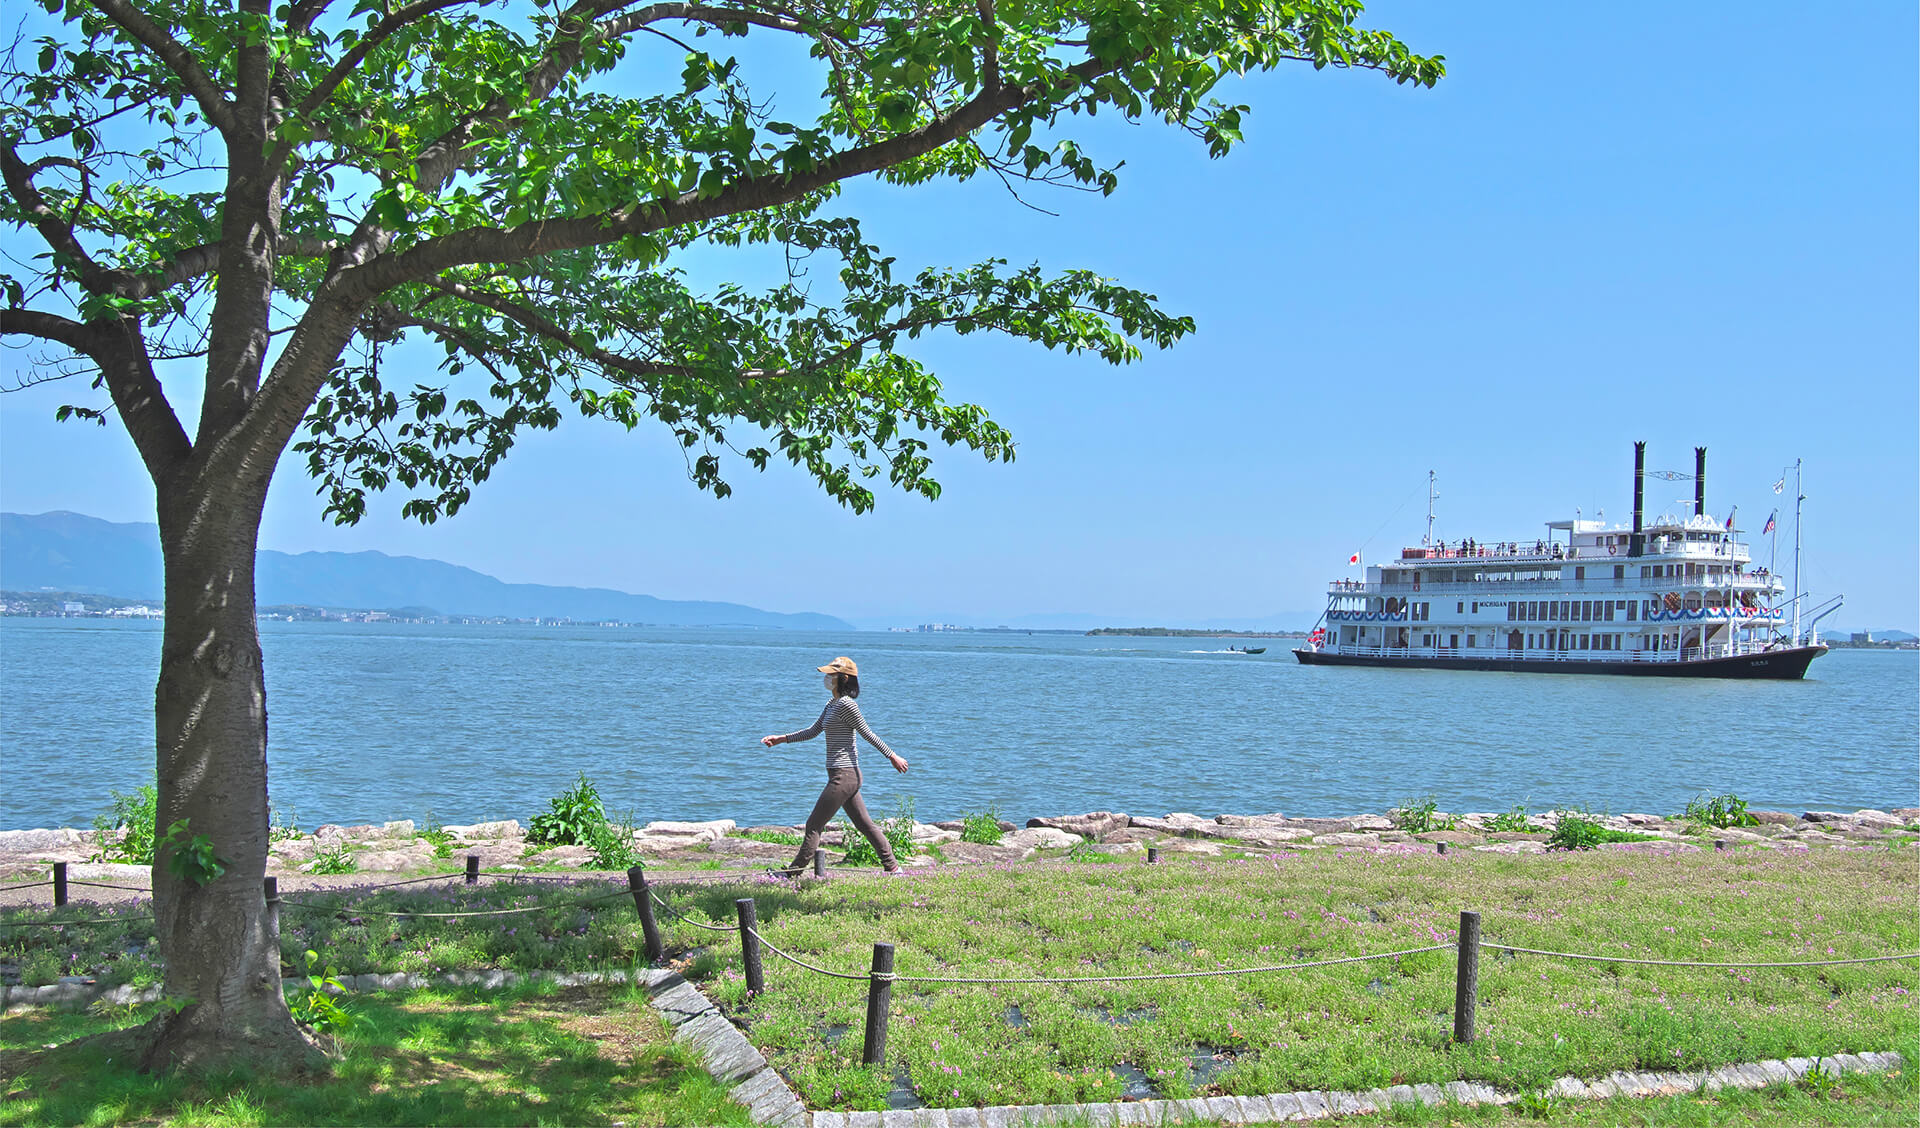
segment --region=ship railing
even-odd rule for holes
[[[1666,577],[1590,577],[1583,579],[1489,579],[1481,581],[1440,583],[1332,581],[1327,590],[1329,595],[1464,595],[1486,601],[1535,598],[1534,593],[1651,593],[1671,591],[1725,591],[1731,586],[1734,590],[1759,594],[1785,591],[1783,579],[1772,574],[1746,574],[1729,579],[1700,576]]]
[[[1762,653],[1764,645],[1718,644],[1661,650],[1635,649],[1631,650],[1519,649],[1492,647],[1373,646],[1343,644],[1331,644],[1320,649],[1333,655],[1396,659],[1489,659],[1504,660],[1561,661],[1572,664],[1625,662],[1655,664],[1702,660]]]
[[[1451,547],[1403,547],[1398,558],[1400,562],[1429,561],[1514,562],[1532,564],[1576,560],[1580,561],[1609,560],[1617,563],[1629,560],[1626,546],[1553,546],[1538,548],[1528,545],[1514,546],[1507,543],[1481,544],[1477,543],[1470,549]],[[1750,547],[1743,542],[1734,542],[1730,549],[1726,544],[1693,543],[1657,545],[1650,541],[1646,554],[1716,560],[1746,561],[1752,559]]]

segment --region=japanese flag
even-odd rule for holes
[[[1361,555],[1358,551],[1349,556],[1348,565],[1356,565],[1360,563],[1361,559]]]

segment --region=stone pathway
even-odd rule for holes
[[[1396,1105],[1507,1105],[1519,1101],[1522,1095],[1476,1083],[1456,1081],[1443,1085],[1403,1085],[1367,1091],[1307,1091],[1254,1096],[1061,1105],[998,1106],[985,1108],[892,1110],[884,1112],[813,1112],[811,1128],[1004,1128],[1072,1122],[1093,1125],[1167,1125],[1198,1121],[1251,1125],[1381,1113]],[[1795,1081],[1816,1070],[1836,1078],[1847,1073],[1884,1073],[1901,1069],[1905,1060],[1895,1051],[1794,1059],[1728,1066],[1702,1073],[1615,1073],[1591,1082],[1564,1076],[1548,1090],[1556,1098],[1585,1101],[1623,1097],[1648,1098],[1722,1089],[1755,1089]]]

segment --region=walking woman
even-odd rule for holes
[[[887,838],[869,813],[859,792],[862,781],[854,740],[855,732],[886,756],[898,772],[908,771],[908,761],[895,753],[868,728],[855,701],[860,693],[856,663],[844,656],[816,669],[823,673],[830,699],[817,720],[806,729],[783,735],[763,736],[762,744],[769,747],[790,742],[809,740],[825,731],[827,782],[806,823],[805,834],[798,853],[786,870],[773,871],[793,878],[804,872],[818,848],[822,834],[835,814],[843,808],[855,827],[871,842],[887,873],[897,873],[900,869]]]

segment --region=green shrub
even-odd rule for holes
[[[93,819],[93,825],[100,847],[99,857],[103,860],[150,866],[154,859],[157,828],[157,790],[152,784],[139,786],[131,795],[112,790],[112,808]]]
[[[607,870],[625,870],[639,864],[641,860],[633,846],[634,826],[634,814],[631,809],[611,819],[603,819],[588,828],[586,843],[591,851],[589,862],[592,868]]]
[[[1716,828],[1743,827],[1758,825],[1759,820],[1747,811],[1747,801],[1736,795],[1732,793],[1710,797],[1699,796],[1688,802],[1682,818],[1702,825]]]
[[[1389,813],[1398,830],[1409,833],[1422,833],[1430,831],[1455,829],[1457,822],[1450,815],[1436,818],[1437,802],[1434,796],[1429,795],[1418,799],[1407,799],[1400,807],[1392,809]]]
[[[882,831],[892,848],[896,861],[914,856],[918,849],[911,839],[915,822],[915,800],[910,796],[902,796],[897,800],[896,813],[892,817],[878,820]],[[847,850],[845,862],[851,865],[881,865],[881,860],[870,842],[847,821],[842,820],[840,825]]]
[[[297,811],[292,810],[283,818],[282,813],[269,801],[269,842],[297,840],[303,836],[297,825]]]
[[[526,842],[532,846],[590,845],[590,836],[596,828],[605,826],[606,816],[602,801],[591,781],[581,772],[575,787],[551,799],[549,812],[533,817]]]
[[[1528,814],[1524,804],[1516,804],[1507,811],[1498,813],[1486,821],[1485,828],[1488,832],[1529,832],[1534,828],[1528,821]]]
[[[1569,850],[1591,849],[1600,844],[1627,842],[1659,841],[1658,836],[1609,829],[1592,813],[1583,808],[1579,810],[1562,809],[1555,812],[1556,824],[1547,841],[1548,847]]]
[[[998,844],[1003,837],[997,805],[990,805],[986,810],[979,812],[971,812],[963,814],[960,841],[988,845]]]
[[[424,816],[421,830],[417,832],[417,836],[429,843],[432,848],[434,857],[442,859],[451,857],[455,837],[436,818],[433,812],[429,809]]]
[[[357,858],[351,853],[346,843],[342,841],[329,848],[319,851],[314,858],[311,873],[317,875],[338,875],[356,872],[358,868]]]
[[[337,1034],[344,1032],[360,1020],[340,1004],[335,996],[346,991],[336,968],[328,965],[323,971],[316,967],[320,956],[310,948],[304,953],[305,975],[309,988],[289,1001],[289,1007],[295,1020],[315,1030]]]

